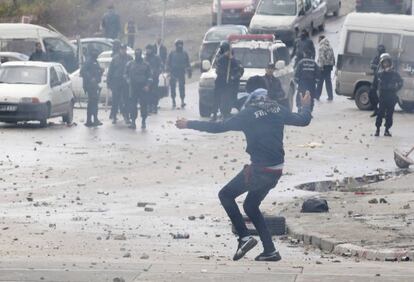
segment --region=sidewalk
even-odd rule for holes
[[[333,252],[340,255],[349,256],[356,256],[371,260],[414,260],[414,185],[414,174],[396,177],[386,181],[353,189],[340,188],[341,191],[332,191],[324,193],[315,193],[315,195],[327,200],[331,211],[324,214],[301,214],[300,210],[303,199],[299,199],[284,209],[283,214],[288,220],[289,231],[290,235],[302,241],[306,244],[315,246],[326,252]]]
[[[62,266],[51,264],[44,266],[38,265],[32,269],[27,263],[14,263],[5,265],[0,262],[0,281],[49,281],[58,282],[69,281],[73,282],[94,281],[104,282],[121,281],[129,282],[138,281],[236,281],[240,282],[245,281],[310,282],[324,281],[347,282],[351,281],[356,282],[386,281],[391,282],[409,282],[414,281],[414,265],[410,263],[384,263],[376,262],[360,264],[353,262],[338,264],[309,265],[305,264],[299,265],[284,262],[264,264],[260,263],[202,263],[198,264],[186,262],[178,263],[153,262],[136,264],[78,265],[74,267],[70,265]]]

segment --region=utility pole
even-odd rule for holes
[[[221,0],[217,0],[217,24],[219,27],[222,23],[222,9]]]
[[[165,35],[165,25],[166,15],[167,1],[169,0],[162,0],[163,2],[163,11],[162,22],[161,33],[161,37],[162,41],[164,41]]]

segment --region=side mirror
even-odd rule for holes
[[[201,66],[203,71],[207,71],[211,69],[211,62],[208,60],[203,60],[202,62],[202,66]]]
[[[281,70],[285,68],[286,66],[286,64],[284,60],[280,60],[275,63],[275,67],[277,70]]]

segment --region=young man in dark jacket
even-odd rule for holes
[[[129,109],[131,120],[131,124],[128,128],[135,130],[136,128],[136,120],[138,116],[138,111],[137,107],[139,101],[142,121],[141,125],[141,129],[146,130],[146,121],[148,114],[148,106],[149,92],[152,81],[151,75],[152,76],[150,67],[144,60],[142,56],[142,49],[135,49],[135,60],[130,61],[126,66],[125,71],[125,77],[129,85],[130,92],[129,97]]]
[[[313,111],[314,103],[314,99],[318,97],[316,92],[317,84],[320,78],[320,68],[312,57],[312,52],[308,49],[304,54],[304,58],[299,62],[295,70],[295,78],[294,76],[295,81],[298,85],[297,105],[299,109],[301,106],[300,101],[301,101],[300,97],[304,95],[308,91],[310,92],[312,99],[311,104],[311,108]]]
[[[151,113],[158,114],[158,107],[160,95],[159,92],[159,77],[162,71],[163,66],[162,65],[162,61],[160,57],[156,53],[155,46],[149,44],[146,47],[146,52],[145,61],[149,66],[151,70],[152,80],[150,88],[149,99],[149,110]]]
[[[292,59],[296,57],[294,66],[296,67],[299,62],[304,58],[304,53],[308,52],[309,55],[310,53],[310,59],[315,59],[315,55],[316,53],[314,44],[312,40],[309,35],[308,31],[304,30],[302,30],[299,39],[295,42],[291,57]]]
[[[286,98],[286,94],[282,87],[282,85],[280,79],[274,75],[275,69],[276,71],[275,64],[270,62],[266,68],[266,72],[264,76],[263,77],[264,82],[268,91],[268,95],[270,99],[276,100],[279,104],[284,106],[289,109],[289,102]]]
[[[248,191],[246,199],[243,206],[246,213],[253,223],[258,232],[265,251],[256,258],[257,261],[278,261],[282,258],[275,247],[259,206],[271,189],[275,187],[282,174],[284,160],[283,137],[285,125],[306,126],[311,122],[310,101],[311,99],[309,93],[302,98],[303,107],[300,113],[292,113],[275,101],[268,98],[266,89],[258,89],[249,95],[243,109],[233,117],[220,123],[212,122],[178,120],[176,126],[180,129],[192,129],[212,133],[219,133],[231,131],[240,131],[245,134],[247,143],[246,152],[251,156],[251,164],[244,167],[240,173],[219,192],[219,197],[221,202],[237,231],[239,238],[238,248],[232,260],[239,260],[258,243],[250,236],[235,199]]]
[[[381,55],[380,62],[380,67],[379,71],[377,75],[377,82],[379,94],[379,105],[377,117],[376,121],[376,125],[377,129],[375,133],[375,137],[380,135],[380,129],[382,125],[383,118],[385,117],[385,131],[384,136],[391,137],[390,129],[393,124],[393,117],[395,106],[398,100],[397,93],[403,86],[403,81],[401,77],[398,72],[393,69],[392,60],[391,56],[386,53]]]
[[[189,80],[192,76],[192,71],[191,67],[188,53],[184,49],[184,44],[182,40],[176,40],[175,45],[176,49],[169,54],[167,62],[167,70],[170,75],[170,79],[171,95],[174,109],[176,106],[176,91],[177,83],[178,81],[179,90],[181,101],[181,107],[183,108],[186,106],[185,101],[185,76],[187,72]]]

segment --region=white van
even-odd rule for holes
[[[393,57],[395,69],[398,71],[404,80],[404,87],[398,94],[400,107],[407,111],[414,111],[414,17],[405,15],[390,15],[370,13],[351,13],[347,17],[343,26],[338,54],[336,89],[337,94],[354,98],[359,109],[364,110],[368,110],[372,108],[369,102],[368,94],[373,80],[373,72],[370,68],[370,63],[377,53],[377,47],[381,44],[385,45],[387,52]]]
[[[29,56],[34,52],[36,43],[40,43],[50,59],[49,61],[58,62],[65,66],[66,70],[71,73],[78,68],[77,51],[75,46],[74,46],[61,34],[46,28],[40,26],[29,24],[11,24],[8,23],[4,24],[0,24],[0,51],[5,52],[17,52]]]

